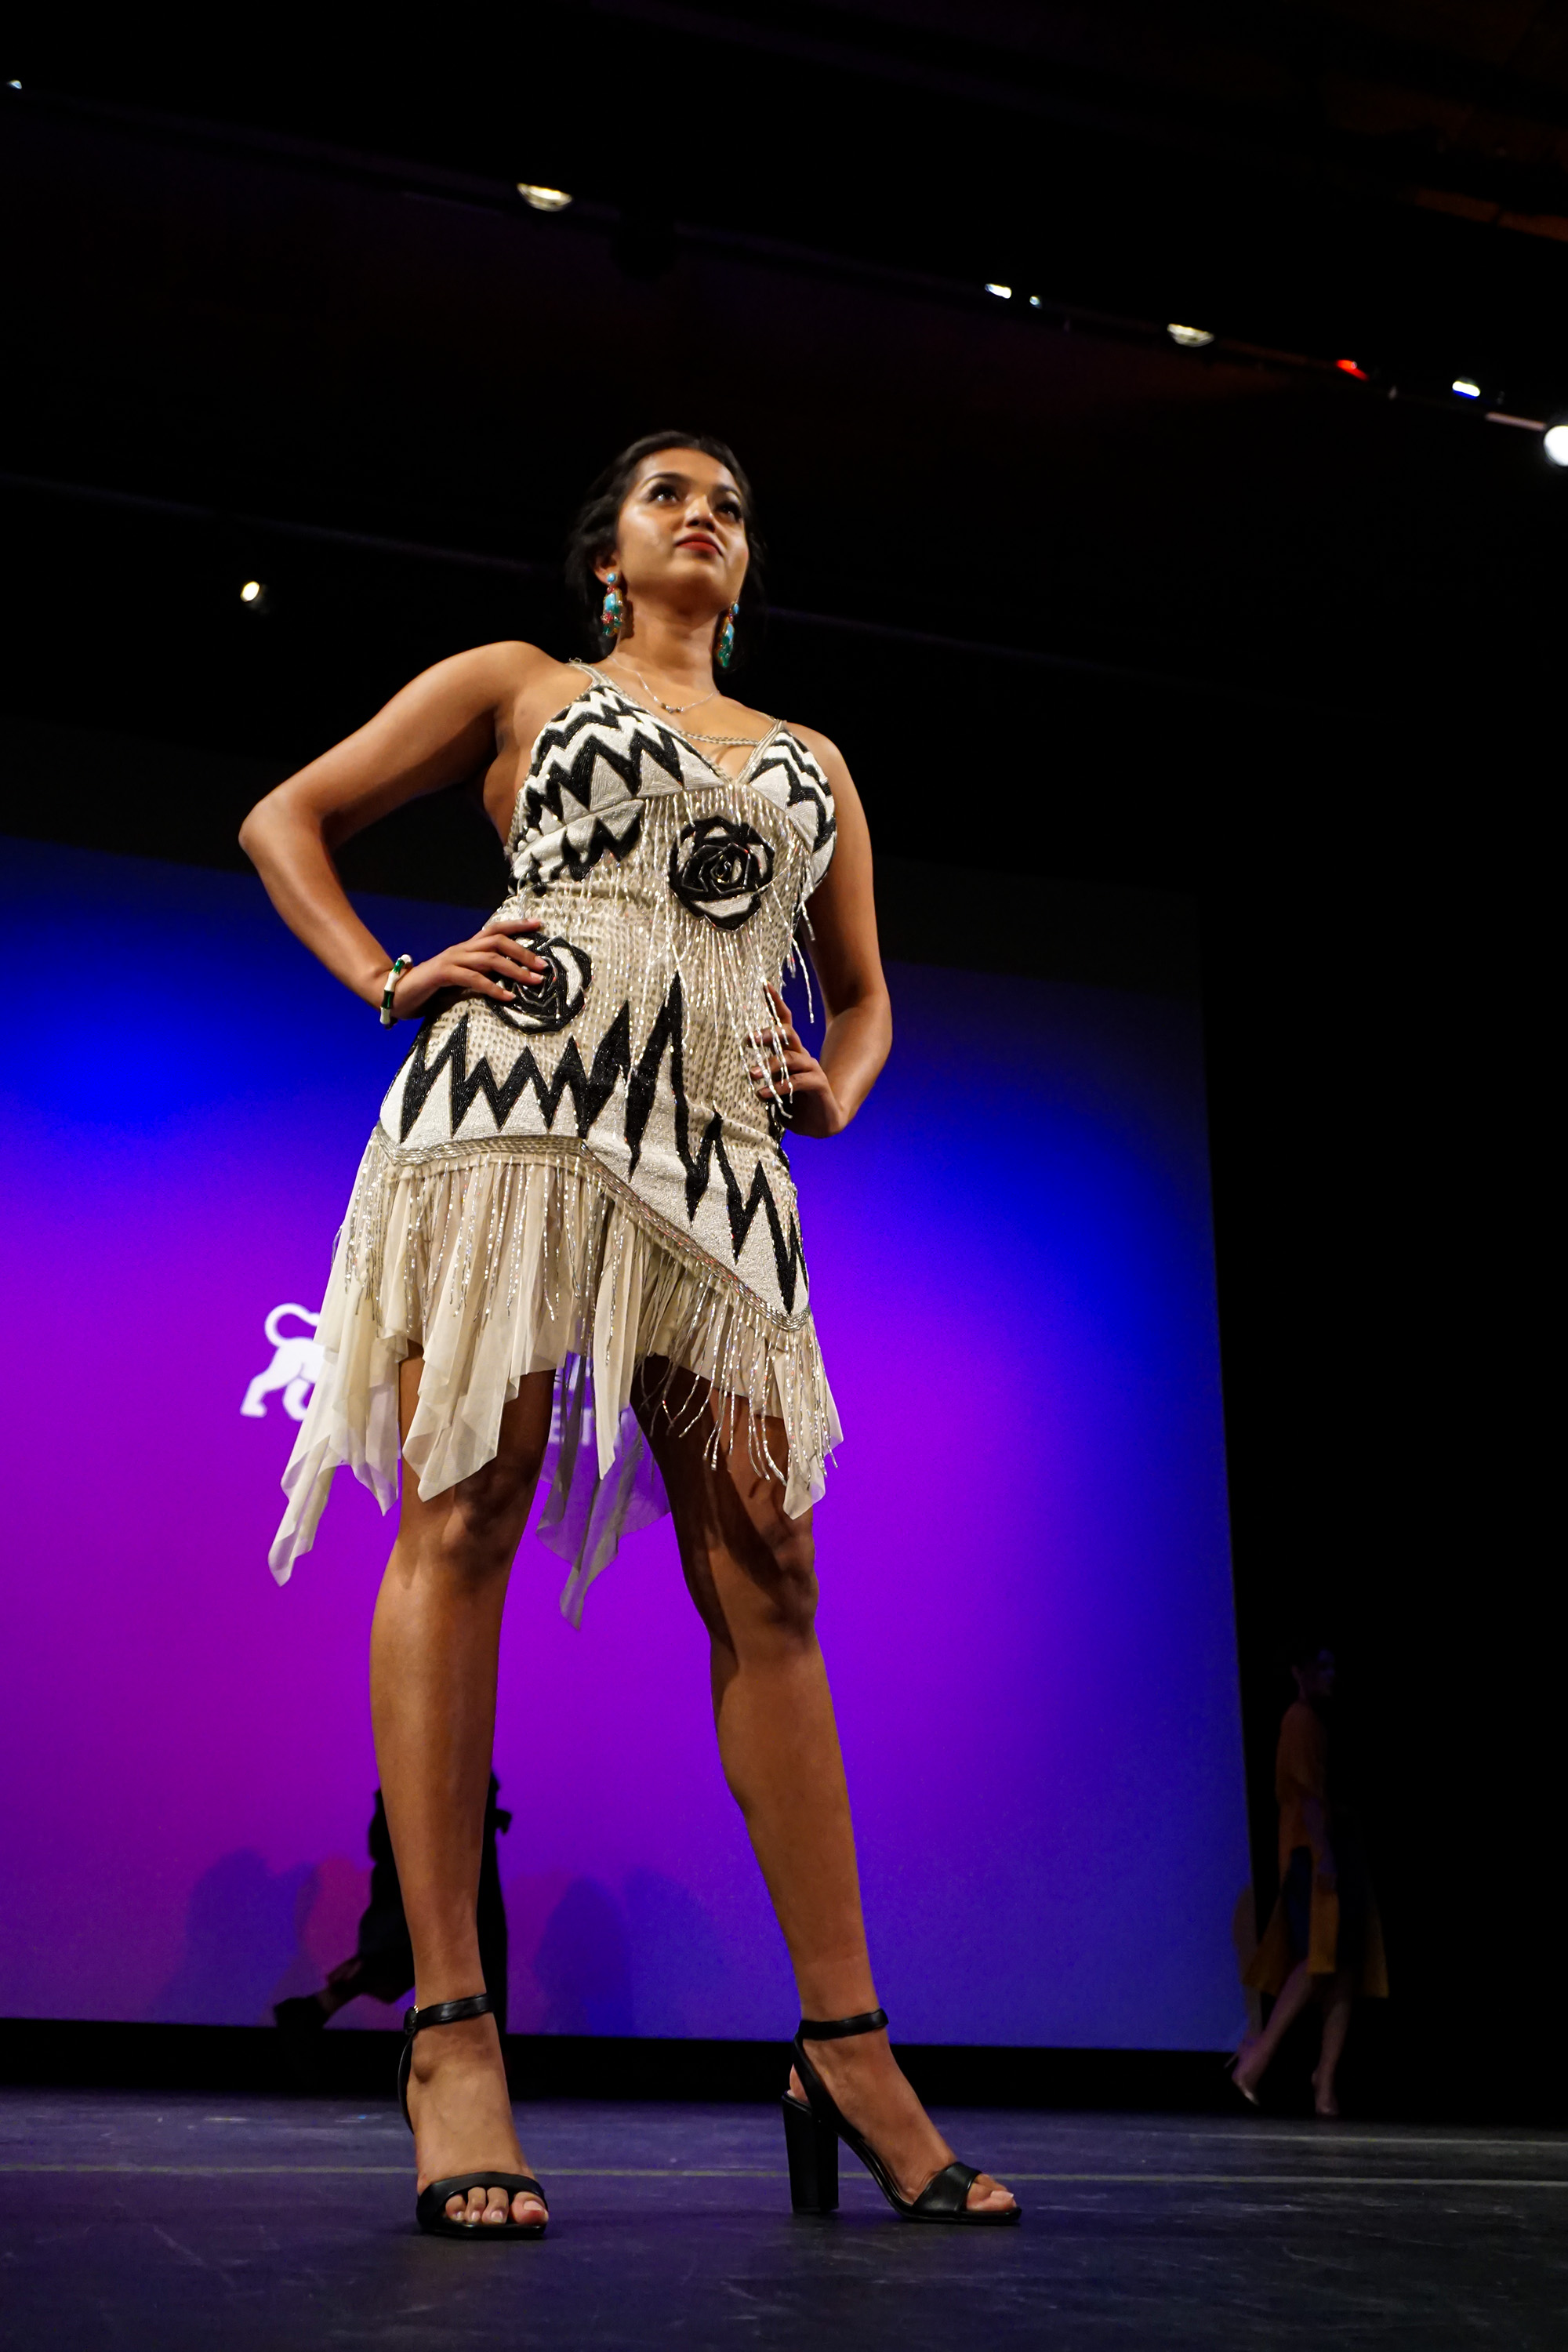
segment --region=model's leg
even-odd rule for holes
[[[712,1696],[723,1769],[743,1815],[792,1958],[803,2015],[827,2021],[878,2006],[862,1917],[849,1804],[826,1669],[815,1631],[816,1589],[810,1521],[784,1516],[782,1486],[751,1462],[744,1412],[738,1412],[717,1468],[705,1458],[713,1433],[710,1404],[686,1428],[697,1391],[679,1374],[667,1409],[650,1402],[658,1365],[648,1368],[638,1406],[669,1496],[687,1582],[710,1638]],[[952,2158],[879,2033],[813,2045],[812,2059],[847,2117],[866,2135],[911,2198]],[[970,2205],[1005,2209],[1016,2200],[984,2174],[971,2189]],[[783,1427],[769,1423],[773,1459],[785,1459]]]
[[[531,1375],[503,1415],[498,1454],[484,1469],[426,1504],[406,1478],[399,1529],[378,1598],[372,1639],[371,1696],[381,1782],[415,1957],[417,2006],[473,1995],[483,1987],[476,1921],[484,1819],[492,1754],[500,1628],[510,1566],[523,1530],[549,1430],[552,1376]],[[410,2092],[419,2183],[493,2163],[498,2171],[527,2171],[515,2134],[495,2021],[489,2016],[427,2031],[414,2040]],[[468,2217],[508,2218],[508,2192],[499,2188],[469,2195]],[[417,1400],[420,1360],[402,1367],[402,1414],[405,1432]],[[510,2218],[542,2221],[537,2200],[517,2197]],[[453,2199],[447,2210],[462,2219],[464,2207]]]
[[[1320,2060],[1312,2077],[1316,2114],[1324,2118],[1335,2118],[1340,2114],[1335,2086],[1335,2074],[1343,2050],[1355,1994],[1355,1977],[1352,1971],[1341,1971],[1331,1980],[1326,2002]]]
[[[1257,2038],[1245,2045],[1233,2071],[1235,2080],[1248,2092],[1255,2092],[1286,2032],[1311,1997],[1312,1982],[1305,1959],[1293,1969],[1274,2003],[1268,2025]]]

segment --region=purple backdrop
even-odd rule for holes
[[[836,1682],[881,1994],[905,2040],[1219,2048],[1241,2021],[1229,1925],[1247,1872],[1199,1032],[1194,1007],[1145,995],[893,966],[898,1046],[879,1089],[848,1137],[794,1150],[822,1342],[847,1434],[817,1519],[824,1642]],[[280,1387],[240,1403],[274,1359],[263,1318],[287,1301],[315,1309],[358,1155],[406,1032],[391,1039],[285,935],[250,879],[12,841],[1,886],[14,1007],[5,1064],[7,1291],[13,1301],[6,1706],[0,1712],[0,2012],[247,2023],[353,1948],[374,1769],[364,1681],[367,1625],[391,1523],[342,1475],[315,1551],[280,1593],[264,1565],[294,1424]],[[702,1639],[665,1523],[629,1539],[574,1630],[556,1611],[561,1563],[525,1538],[506,1626],[496,1765],[517,1821],[500,1851],[513,1941],[512,2023],[525,2030],[739,2036],[784,2034],[795,2014],[785,1959],[713,1749]],[[422,952],[468,926],[449,910],[383,900],[366,909],[380,937]],[[361,2001],[341,2021],[386,2025],[389,2011]]]

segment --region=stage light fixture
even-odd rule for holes
[[[1366,373],[1353,359],[1341,358],[1334,362],[1337,370],[1359,381],[1365,382],[1371,381]]]
[[[1542,437],[1543,452],[1548,461],[1556,467],[1568,467],[1568,411],[1559,411],[1548,419]]]
[[[548,213],[559,212],[568,207],[574,200],[572,194],[561,189],[537,184],[517,183],[517,190],[531,208]]]
[[[987,281],[984,289],[987,293],[999,299],[1011,299],[1013,289],[1009,285]]]
[[[1028,298],[1030,306],[1037,310],[1042,307],[1041,298],[1037,295],[1032,295]]]
[[[244,583],[239,591],[241,602],[254,610],[264,604],[267,593],[265,583],[253,579]]]
[[[1452,380],[1451,390],[1456,395],[1470,400],[1479,400],[1481,396],[1481,386],[1471,378],[1460,377]]]
[[[1167,325],[1167,333],[1173,341],[1183,348],[1201,348],[1214,342],[1214,332],[1197,327],[1173,322]]]

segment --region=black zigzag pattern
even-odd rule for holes
[[[792,1208],[786,1227],[782,1222],[761,1161],[756,1165],[749,1195],[743,1195],[724,1146],[722,1118],[714,1112],[694,1153],[690,1145],[690,1113],[684,1083],[683,1051],[684,1005],[681,980],[676,975],[628,1085],[626,1131],[635,1173],[656,1096],[659,1070],[667,1049],[669,1055],[676,1147],[686,1174],[686,1203],[689,1221],[694,1221],[716,1165],[724,1188],[733,1257],[738,1260],[760,1208],[766,1217],[781,1297],[786,1312],[792,1311],[804,1260],[798,1221]]]
[[[410,1060],[403,1097],[400,1139],[406,1141],[427,1099],[445,1070],[450,1072],[450,1129],[455,1138],[475,1100],[483,1094],[499,1130],[502,1128],[529,1087],[533,1089],[546,1129],[552,1129],[563,1097],[570,1093],[576,1133],[583,1138],[608,1103],[618,1079],[627,1076],[631,1066],[629,1003],[623,1006],[596,1048],[591,1069],[584,1066],[576,1038],[569,1040],[552,1079],[546,1080],[530,1046],[520,1052],[503,1081],[497,1079],[485,1055],[469,1070],[468,1061],[469,1014],[465,1012],[433,1061],[426,1059],[431,1026],[422,1030]]]
[[[689,1218],[708,1189],[710,1164],[716,1161],[724,1185],[733,1257],[738,1260],[760,1208],[765,1213],[780,1293],[785,1310],[792,1312],[798,1277],[805,1270],[798,1221],[792,1211],[787,1232],[783,1227],[762,1160],[756,1164],[749,1194],[743,1198],[724,1149],[721,1119],[716,1112],[709,1122],[695,1157],[688,1156],[682,1138],[679,1146],[687,1172],[688,1213]]]
[[[564,1097],[571,1096],[575,1133],[584,1139],[611,1100],[618,1078],[626,1081],[625,1134],[635,1175],[657,1097],[659,1072],[668,1054],[676,1146],[684,1171],[688,1222],[693,1222],[717,1170],[724,1190],[733,1257],[737,1262],[760,1212],[767,1223],[780,1293],[785,1312],[792,1312],[805,1262],[799,1226],[793,1206],[782,1221],[762,1161],[755,1167],[749,1192],[743,1194],[724,1145],[721,1115],[713,1113],[694,1152],[690,1146],[691,1118],[684,1084],[684,1000],[678,974],[634,1067],[631,1055],[629,1003],[623,1005],[596,1047],[591,1067],[584,1066],[576,1038],[569,1041],[552,1080],[545,1080],[531,1046],[520,1053],[503,1081],[497,1079],[486,1056],[468,1067],[469,1014],[465,1012],[433,1060],[426,1057],[433,1023],[422,1030],[409,1061],[401,1116],[401,1139],[406,1142],[426,1102],[445,1072],[450,1075],[450,1131],[455,1138],[474,1102],[483,1094],[499,1130],[531,1087],[546,1129],[552,1130]]]
[[[786,789],[786,807],[792,811],[804,808],[810,812],[813,826],[808,844],[815,857],[836,839],[837,826],[830,788],[816,761],[797,740],[787,733],[781,734],[759,762],[751,780],[761,788],[776,790],[781,782]]]
[[[546,818],[563,824],[590,807],[595,764],[602,759],[618,778],[626,797],[636,798],[641,790],[643,755],[650,755],[678,786],[683,780],[678,748],[670,734],[648,715],[599,687],[589,690],[547,724],[538,739],[523,798],[521,831],[542,827]]]
[[[574,880],[583,880],[607,850],[623,857],[635,845],[641,829],[640,796],[646,758],[679,785],[684,780],[678,748],[666,729],[599,688],[586,693],[546,726],[538,740],[519,809],[519,840],[513,861],[514,879],[542,893],[563,871]],[[605,770],[614,781],[606,789]]]

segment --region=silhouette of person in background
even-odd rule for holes
[[[361,1994],[392,2005],[405,1998],[415,1983],[414,1957],[382,1794],[377,1788],[367,1845],[373,1864],[369,1901],[360,1921],[355,1952],[331,1969],[319,1992],[281,2000],[274,2007],[274,2020],[294,2053],[300,2055],[331,2016]],[[499,1782],[492,1770],[487,1800],[477,1910],[478,1940],[485,1989],[492,1997],[499,2032],[507,2030],[508,1933],[495,1839],[510,1829],[512,1814],[498,1806]]]
[[[1331,1708],[1337,1665],[1331,1649],[1305,1646],[1291,1669],[1299,1694],[1282,1720],[1276,1765],[1281,1887],[1272,1916],[1242,1981],[1275,1998],[1266,2027],[1245,2038],[1232,2065],[1232,2080],[1244,2097],[1258,2106],[1259,2083],[1290,2025],[1314,1996],[1324,2010],[1320,2059],[1312,2076],[1315,2113],[1324,2118],[1339,2116],[1335,2080],[1355,1997],[1388,1994],[1382,1934],[1344,1767],[1342,1743],[1333,1736]]]

